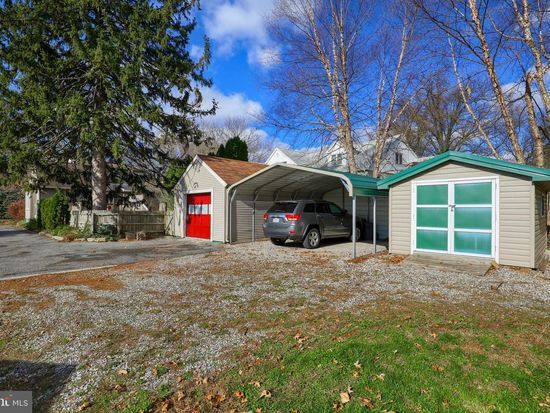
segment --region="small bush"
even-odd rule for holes
[[[63,193],[58,191],[52,196],[41,201],[39,207],[39,225],[43,228],[49,230],[62,226],[67,225],[69,221],[69,205],[67,196]]]
[[[10,218],[16,221],[19,221],[25,218],[25,205],[24,200],[20,199],[8,205],[7,209],[7,213]]]
[[[40,228],[37,219],[36,219],[33,218],[28,221],[24,223],[24,226],[27,230],[34,231],[38,230]]]
[[[52,235],[64,237],[63,238],[68,241],[72,241],[78,238],[87,238],[91,236],[91,232],[87,227],[83,229],[76,228],[68,225],[63,225],[53,229],[49,231]]]

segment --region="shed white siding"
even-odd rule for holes
[[[500,264],[508,265],[534,267],[534,226],[533,217],[534,213],[533,200],[534,186],[530,180],[519,176],[500,172],[495,170],[461,164],[456,162],[450,162],[396,184],[390,188],[390,252],[398,254],[411,254],[411,181],[447,179],[475,178],[495,176],[499,177],[499,226],[498,231],[499,243],[498,254]]]
[[[220,178],[216,175],[197,157],[188,168],[176,187],[174,191],[174,210],[175,230],[176,236],[185,237],[186,233],[186,226],[187,194],[192,193],[196,193],[211,192],[212,196],[211,227],[211,237],[212,241],[225,242],[226,214],[226,186],[222,184]]]

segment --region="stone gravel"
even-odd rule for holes
[[[3,327],[0,333],[0,359],[8,362],[0,366],[0,389],[15,383],[24,384],[38,369],[29,370],[29,362],[49,366],[51,384],[35,394],[35,401],[54,399],[48,410],[54,412],[73,412],[85,401],[93,401],[98,391],[119,378],[118,372],[125,369],[128,383],[137,389],[154,390],[183,374],[208,375],[231,361],[230,354],[248,343],[260,340],[274,331],[269,320],[276,314],[299,311],[303,309],[349,311],[373,301],[409,299],[421,301],[442,300],[451,303],[489,304],[546,314],[550,308],[550,273],[500,267],[482,277],[451,271],[439,271],[413,266],[384,254],[353,263],[349,243],[331,243],[317,250],[306,250],[294,245],[276,247],[267,241],[251,244],[227,245],[214,252],[101,271],[101,275],[117,282],[109,288],[83,282],[19,284],[15,281],[0,290],[0,314]],[[372,244],[358,244],[359,254],[373,253]],[[158,374],[158,366],[167,366],[166,374]],[[90,281],[97,275],[89,273]]]

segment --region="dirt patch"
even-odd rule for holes
[[[349,262],[356,264],[362,263],[369,260],[373,259],[377,259],[394,264],[399,264],[407,257],[403,255],[391,254],[387,251],[381,251],[383,252],[373,253],[361,256],[354,259],[350,259]]]
[[[28,293],[29,289],[35,289],[56,287],[63,286],[85,286],[97,290],[110,291],[121,290],[123,286],[122,282],[116,278],[114,272],[101,270],[97,271],[78,271],[69,273],[45,275],[19,279],[0,281],[0,287],[5,290],[11,290],[23,294]]]

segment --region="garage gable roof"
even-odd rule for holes
[[[389,187],[447,162],[454,161],[460,163],[476,166],[526,177],[530,178],[533,182],[550,182],[550,169],[542,168],[495,159],[472,154],[468,154],[452,151],[448,151],[418,164],[403,170],[395,174],[380,180],[378,184],[378,189],[388,189]]]
[[[263,164],[231,159],[208,155],[196,155],[200,160],[208,166],[210,170],[220,177],[227,185],[231,185],[267,167],[267,165]]]

